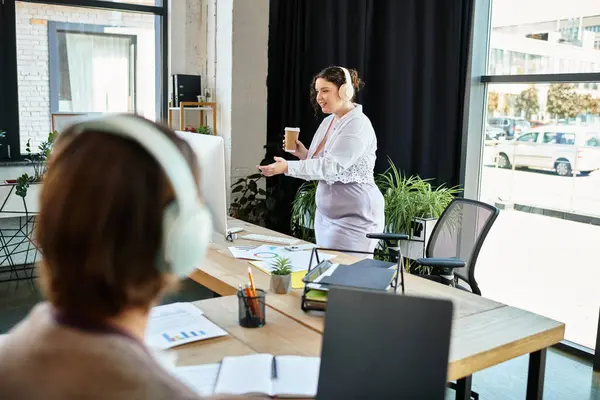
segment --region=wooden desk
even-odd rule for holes
[[[472,374],[486,368],[523,355],[530,354],[527,399],[542,398],[546,349],[564,338],[565,324],[547,318],[475,295],[407,274],[405,274],[405,294],[449,299],[453,301],[454,309],[448,380],[458,380],[457,398],[469,398]],[[260,243],[237,239],[233,244],[216,234],[205,265],[191,274],[190,278],[221,295],[226,296],[235,294],[238,285],[247,283],[247,269],[250,264],[246,260],[235,260],[227,250],[227,246],[258,244]],[[266,297],[268,307],[292,319],[297,323],[320,335],[323,331],[324,314],[320,312],[305,313],[300,308],[301,290],[296,290],[287,295],[278,295],[269,292]],[[276,236],[284,236],[275,232],[240,221],[230,220],[229,227],[242,227],[246,230],[238,235],[240,236],[250,233],[258,233]],[[254,267],[254,276],[257,287],[267,289],[269,285],[269,276]],[[335,260],[342,263],[350,263],[354,261],[353,257],[346,255],[340,255]]]
[[[178,354],[178,365],[193,365],[218,362],[225,356],[236,356],[257,353],[268,353],[276,355],[287,355],[320,356],[321,346],[321,335],[303,326],[297,322],[273,309],[266,309],[266,325],[260,328],[252,329],[239,327],[238,318],[238,300],[236,296],[228,296],[196,302],[195,303],[204,313],[206,317],[228,332],[230,336],[192,343],[187,345],[177,347],[172,350]]]

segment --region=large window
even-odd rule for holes
[[[50,90],[51,95],[50,108],[51,112],[136,112],[135,89],[136,85],[135,62],[136,58],[137,36],[104,33],[104,27],[92,25],[85,32],[71,31],[62,28],[54,22],[49,34],[55,36],[56,47],[50,50],[50,85],[57,88]],[[103,33],[98,33],[90,28],[99,28]]]
[[[600,48],[600,2],[593,0],[492,0],[490,25],[477,28],[475,34],[490,32],[487,45],[474,48],[474,56],[488,61],[478,69],[481,83],[473,86],[472,94],[479,100],[476,106],[471,105],[470,120],[478,122],[469,128],[469,138],[483,145],[470,153],[480,157],[479,177],[465,182],[465,187],[477,187],[480,200],[504,207],[482,250],[477,269],[477,276],[484,296],[565,322],[567,341],[594,349],[598,322],[600,269],[597,265],[597,242],[600,237]]]
[[[165,4],[160,0],[141,0],[115,1],[108,9],[106,2],[95,4],[94,0],[82,2],[73,1],[70,6],[55,5],[51,2],[22,0],[1,5],[3,12],[2,23],[9,31],[3,41],[9,44],[3,49],[2,59],[11,69],[2,77],[8,80],[6,93],[19,108],[13,112],[5,112],[7,131],[2,155],[11,159],[18,159],[29,141],[34,149],[53,130],[60,130],[70,121],[82,114],[129,112],[139,114],[154,120],[162,119],[166,113],[166,69],[162,67],[166,49]]]

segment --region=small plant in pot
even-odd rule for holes
[[[290,260],[287,258],[277,257],[274,262],[272,272],[271,270],[270,289],[271,291],[278,294],[286,294],[290,292],[292,288],[291,281],[292,266]]]
[[[184,131],[188,132],[201,134],[208,135],[212,135],[211,127],[202,125],[197,127],[188,126],[184,128]]]
[[[47,169],[47,162],[59,132],[55,131],[49,133],[47,140],[41,143],[38,147],[38,153],[33,153],[32,149],[31,140],[28,140],[26,146],[26,156],[25,160],[33,167],[33,176],[31,176],[26,173],[22,174],[16,181],[15,193],[19,196],[23,198],[27,197],[28,190],[31,184],[39,183],[42,181]]]

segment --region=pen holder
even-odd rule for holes
[[[260,289],[256,289],[256,296],[247,296],[244,290],[237,292],[239,304],[238,308],[239,310],[239,322],[240,326],[248,328],[255,328],[264,326],[266,322],[265,315],[265,298],[266,292]]]

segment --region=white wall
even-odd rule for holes
[[[257,172],[255,167],[264,158],[267,132],[267,88],[266,84],[268,61],[268,38],[269,0],[235,0],[233,15],[233,62],[232,135],[231,174],[233,179]]]
[[[206,0],[209,18],[207,40],[207,70],[210,77],[211,66],[215,66],[215,96],[218,106],[218,130],[225,140],[226,148],[226,167],[228,172],[227,187],[230,188],[233,179],[256,172],[255,166],[261,161],[264,155],[264,145],[266,141],[266,112],[267,92],[266,88],[269,6],[269,0]],[[211,18],[214,18],[215,28],[211,29]]]
[[[232,45],[233,35],[233,12],[234,0],[218,0],[216,10],[216,49],[215,53],[216,61],[216,82],[215,98],[217,102],[218,118],[218,132],[224,138],[226,155],[225,153],[226,171],[231,171],[232,117],[232,93],[233,71],[233,49]],[[230,174],[227,174],[227,187],[231,188],[231,179]],[[230,197],[230,191],[228,191],[228,202]],[[211,32],[208,33],[210,38]]]
[[[206,81],[206,49],[207,41],[206,36],[207,32],[206,11],[204,0],[169,0],[169,79],[174,74],[201,75],[202,90],[212,87]],[[187,112],[185,120],[186,125],[200,126],[199,112]],[[178,111],[173,111],[173,126],[178,127],[180,122]],[[172,92],[171,82],[169,80],[169,100]]]

